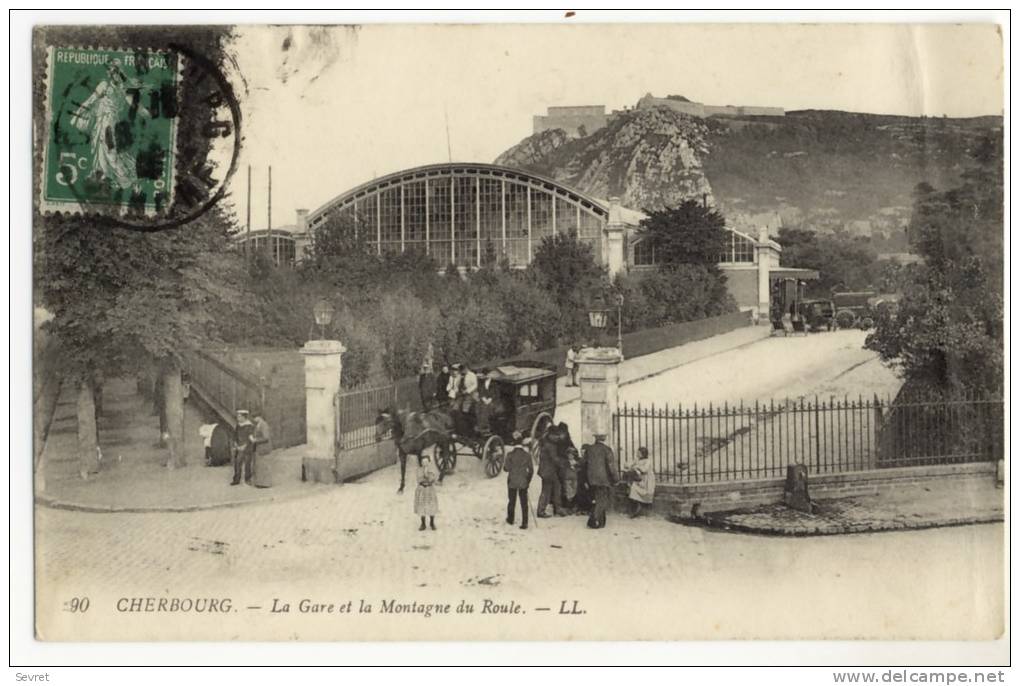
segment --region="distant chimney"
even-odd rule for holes
[[[308,225],[307,227],[308,209],[296,209],[296,232],[299,234],[303,234],[307,233]]]

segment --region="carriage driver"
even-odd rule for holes
[[[478,375],[481,379],[478,391],[479,402],[476,406],[477,424],[479,431],[485,434],[490,433],[490,417],[495,396],[495,390],[492,386],[492,380],[487,370],[481,370]]]
[[[471,369],[463,364],[459,364],[458,367],[461,372],[459,393],[460,409],[465,415],[473,415],[475,406],[479,399],[478,386],[478,377]]]

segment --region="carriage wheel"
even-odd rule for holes
[[[499,436],[492,435],[485,443],[482,449],[482,457],[486,474],[489,478],[493,478],[500,474],[503,468],[505,450],[503,442]]]
[[[548,412],[542,412],[534,420],[531,428],[530,437],[532,442],[536,441],[553,425],[553,418]]]
[[[452,441],[445,446],[437,445],[437,460],[440,471],[444,474],[450,474],[455,470],[457,458],[457,449],[456,444]]]
[[[530,433],[531,445],[531,454],[534,465],[538,465],[540,450],[540,439],[553,424],[553,418],[549,413],[543,412],[537,416],[533,422]]]

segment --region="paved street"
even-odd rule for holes
[[[739,347],[715,354],[705,345],[704,355],[678,367],[628,383],[636,372],[626,369],[630,364],[652,366],[642,358],[625,361],[620,392],[620,404],[676,408],[680,403],[689,408],[695,403],[700,407],[745,401],[806,397],[821,399],[879,395],[882,399],[894,397],[901,383],[894,373],[878,360],[876,353],[862,348],[867,333],[857,330],[847,330],[794,337],[749,338]],[[580,405],[576,402],[569,402],[557,408],[557,420],[567,421],[574,436],[579,435]],[[739,330],[725,336],[745,336],[765,327]],[[706,341],[683,347],[703,345]],[[666,366],[659,360],[659,368]]]
[[[43,635],[54,638],[228,638],[363,639],[447,637],[483,639],[583,638],[987,638],[997,635],[1002,625],[1002,526],[993,524],[921,531],[800,539],[769,538],[691,528],[656,519],[631,520],[614,514],[606,530],[587,531],[582,517],[543,519],[526,532],[505,523],[505,479],[486,479],[476,458],[462,455],[457,471],[440,488],[439,532],[419,532],[412,510],[413,488],[398,496],[395,466],[299,500],[253,504],[234,509],[176,513],[97,514],[37,508],[39,615]],[[861,332],[840,332],[803,338],[769,339],[706,358],[623,387],[624,402],[701,401],[803,394],[895,392],[896,379],[861,348]],[[230,613],[117,612],[120,598],[211,598],[230,598]],[[381,613],[383,602],[451,604],[451,615],[432,608],[427,612]],[[485,608],[525,614],[491,615],[489,622],[455,611],[461,599],[474,605],[476,615]],[[70,598],[87,596],[91,607],[85,615],[61,609]],[[302,599],[335,606],[330,613],[298,613]],[[558,413],[571,422],[578,403],[569,401]],[[358,613],[361,600],[373,605],[372,613]],[[275,600],[292,612],[270,612]],[[537,478],[530,492],[533,504],[538,494]]]
[[[756,637],[927,638],[992,637],[1002,623],[1002,525],[981,525],[922,531],[799,539],[769,538],[701,530],[654,519],[631,520],[614,514],[603,531],[586,530],[583,517],[545,519],[527,531],[505,524],[505,480],[484,478],[478,465],[467,464],[440,488],[439,531],[419,532],[412,511],[413,491],[395,495],[395,467],[304,500],[189,513],[95,514],[38,508],[40,620],[49,637],[134,639],[158,631],[163,638],[278,638],[283,627],[296,638],[534,638],[536,607],[552,607],[541,624],[549,638],[699,638]],[[423,618],[416,615],[294,616],[302,598],[335,603],[365,599],[378,609],[381,599],[427,602],[520,603],[531,623],[511,617],[465,625],[461,616]],[[231,597],[233,612],[223,615],[116,613],[116,601],[123,596],[207,597]],[[62,601],[88,595],[92,609],[85,615],[59,611]],[[576,600],[587,615],[558,615],[561,601]],[[269,614],[274,597],[291,604],[292,614]]]

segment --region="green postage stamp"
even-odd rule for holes
[[[180,56],[169,50],[153,51],[50,47],[48,54],[46,106],[47,123],[41,185],[42,210],[54,212],[150,215],[161,212],[173,203],[176,148]]]

